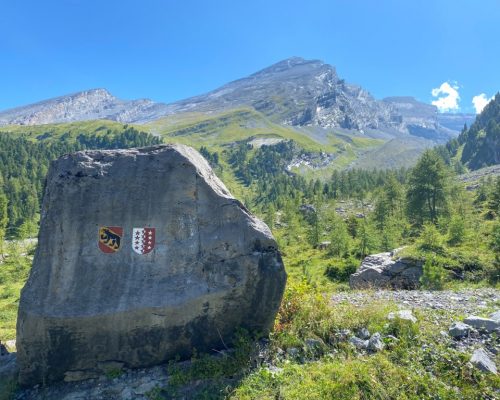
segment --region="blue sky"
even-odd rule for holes
[[[293,56],[322,60],[336,66],[338,74],[349,82],[361,84],[377,98],[393,95],[411,95],[425,102],[437,101],[440,106],[456,111],[473,112],[472,98],[484,93],[486,100],[500,90],[500,0],[488,0],[340,1],[281,1],[263,0],[241,1],[146,0],[138,1],[75,0],[45,1],[0,0],[0,110],[90,88],[105,87],[117,96],[125,99],[144,98],[168,102],[205,92],[232,80],[245,76],[282,59]]]

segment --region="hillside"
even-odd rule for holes
[[[458,142],[464,146],[461,155],[461,161],[471,169],[473,170],[495,164],[500,164],[500,93],[497,93],[493,100],[489,102],[481,113],[477,117],[475,121],[468,130],[462,132],[458,138]]]

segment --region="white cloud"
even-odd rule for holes
[[[493,98],[494,97],[492,97],[488,99],[485,93],[482,93],[472,98],[472,102],[476,111],[476,115],[477,114],[481,113],[484,108]]]
[[[460,98],[458,90],[459,89],[458,85],[447,82],[443,82],[439,88],[432,89],[431,93],[433,97],[437,97],[438,98],[431,103],[436,106],[440,112],[445,112],[459,110],[459,102]]]

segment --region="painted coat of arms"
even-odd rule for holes
[[[107,253],[114,253],[120,249],[122,237],[123,237],[123,228],[121,227],[104,226],[99,228],[98,238],[98,242],[99,248],[102,252]]]
[[[132,245],[133,251],[139,254],[146,254],[150,252],[154,249],[155,243],[155,228],[133,228],[132,241]]]

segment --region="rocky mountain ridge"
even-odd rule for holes
[[[120,99],[114,96],[105,89],[98,89],[92,89],[58,97],[0,112],[0,126],[7,125],[38,125],[100,119],[107,119],[122,122],[129,122],[144,123],[164,115],[165,105],[148,99],[141,99],[128,101]]]
[[[157,120],[165,116],[190,112],[213,114],[240,107],[251,107],[263,114],[272,121],[283,125],[297,127],[316,127],[326,129],[336,128],[361,132],[368,131],[377,131],[396,135],[407,134],[439,142],[443,142],[459,133],[453,128],[464,125],[455,117],[452,123],[444,126],[435,106],[419,102],[412,97],[392,97],[377,101],[368,91],[359,86],[347,83],[339,77],[334,67],[319,60],[308,60],[298,57],[292,57],[272,65],[247,77],[229,83],[210,92],[169,104],[157,103],[149,99],[121,100],[104,89],[93,89],[0,112],[0,126],[9,124],[32,125],[98,119],[108,119],[120,122],[141,124]]]

